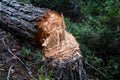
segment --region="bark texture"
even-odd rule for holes
[[[22,39],[30,41],[32,41],[32,40],[34,36],[34,34],[36,30],[34,26],[35,26],[35,24],[38,19],[38,18],[42,17],[47,10],[48,9],[35,7],[31,5],[25,4],[18,2],[17,2],[14,0],[3,0],[1,1],[0,2],[0,28],[1,28],[10,32]]]

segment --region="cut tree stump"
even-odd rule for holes
[[[86,73],[84,69],[83,68],[83,60],[82,62],[83,58],[79,55],[77,55],[72,58],[68,60],[66,60],[63,62],[58,62],[60,61],[46,59],[44,63],[44,66],[46,71],[45,72],[53,71],[53,73],[55,80],[87,80],[86,75]],[[47,76],[47,73],[46,74]]]
[[[0,2],[0,28],[10,32],[14,35],[18,37],[18,38],[27,42],[30,42],[32,45],[34,42],[33,37],[35,36],[36,30],[35,26],[39,19],[40,18],[44,16],[44,13],[46,13],[48,9],[35,7],[31,5],[21,3],[14,0],[3,0],[1,1]],[[83,55],[82,57],[80,50],[78,54],[72,55],[72,57],[68,59],[66,59],[61,62],[54,59],[48,58],[46,58],[44,62],[45,72],[46,78],[48,73],[47,72],[51,71],[53,72],[53,76],[55,79],[56,80],[87,80],[84,68],[83,67]]]

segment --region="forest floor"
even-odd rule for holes
[[[0,80],[30,80],[33,76],[32,74],[37,77],[38,75],[36,71],[38,70],[36,69],[38,69],[36,65],[34,65],[33,61],[29,61],[27,64],[26,62],[22,56],[22,47],[18,39],[11,35],[10,33],[0,29]],[[30,67],[27,66],[26,68],[26,64],[30,65]],[[35,68],[36,70],[34,70]]]

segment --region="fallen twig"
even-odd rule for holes
[[[5,33],[5,31],[1,32],[0,31],[0,35]]]
[[[10,74],[11,70],[13,67],[13,66],[12,64],[9,68],[7,78],[7,80],[10,80]]]
[[[86,62],[85,64],[97,72],[106,78],[106,75],[104,73],[97,69],[93,66]]]
[[[4,38],[2,38],[2,41],[5,47],[7,47],[7,49],[9,53],[13,56],[15,56],[13,57],[17,59],[24,65],[25,65],[23,61],[13,53],[9,47],[10,46],[6,46],[8,45],[6,44]]]

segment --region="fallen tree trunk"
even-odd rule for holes
[[[33,39],[34,36],[36,31],[36,28],[34,27],[36,23],[41,16],[42,18],[45,12],[46,14],[47,9],[34,7],[34,6],[29,5],[25,4],[27,5],[14,1],[16,0],[4,0],[0,1],[0,28],[1,28],[5,30],[10,32],[21,39],[27,41],[31,43],[34,42]],[[45,72],[45,74],[48,74],[49,71],[52,71],[54,75],[52,76],[56,79],[54,80],[86,80],[86,76],[85,72],[83,68],[83,58],[80,51],[78,51],[80,52],[73,55],[71,54],[69,59],[66,59],[61,62],[55,59],[50,59],[52,58],[48,57],[47,58],[44,62]]]
[[[34,37],[34,34],[36,30],[34,26],[35,26],[35,24],[38,19],[38,18],[42,17],[47,10],[48,9],[33,7],[35,6],[30,5],[17,2],[14,0],[4,0],[0,1],[0,28],[1,28],[10,32],[16,36],[22,39],[22,40],[24,39],[25,41],[28,40],[28,42],[31,42],[33,37]]]

